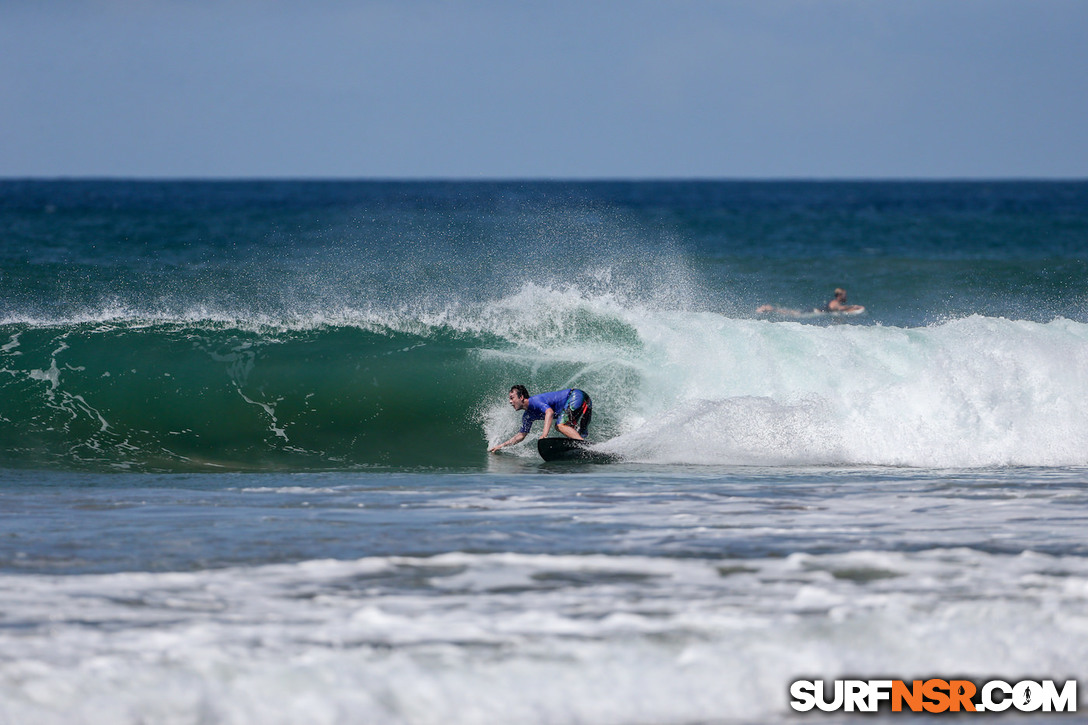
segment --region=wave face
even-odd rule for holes
[[[471,184],[3,182],[0,190],[0,466],[156,470],[276,470],[470,468],[488,467],[487,445],[510,437],[519,421],[504,399],[513,382],[537,392],[577,385],[594,396],[594,439],[630,463],[734,465],[1059,466],[1088,465],[1088,317],[1087,184]],[[760,319],[754,309],[763,302],[809,308],[843,284],[867,314],[847,319]],[[533,461],[531,445],[512,452]]]
[[[629,462],[773,466],[857,464],[936,467],[1088,465],[1088,325],[1059,318],[1047,324],[976,316],[923,328],[843,325],[826,326],[734,319],[713,313],[626,307],[612,299],[534,288],[510,298],[435,318],[389,315],[382,321],[360,314],[272,327],[231,321],[106,319],[65,323],[8,323],[0,327],[0,385],[3,464],[186,470],[315,469],[369,467],[471,467],[485,465],[484,447],[512,435],[519,418],[504,401],[511,382],[525,382],[532,392],[577,385],[591,392],[595,403],[593,437]],[[546,295],[560,300],[546,317],[537,316],[532,301]],[[535,457],[529,445],[514,454]]]

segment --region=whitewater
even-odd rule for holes
[[[430,182],[0,182],[0,723],[796,723],[788,692],[795,679],[1081,680],[1079,712],[1062,721],[1083,721],[1088,619],[1088,184],[1070,183]],[[515,382],[537,392],[575,386],[593,395],[592,444],[620,459],[607,465],[543,463],[532,442],[487,454],[521,424],[505,397]],[[818,308],[839,285],[867,310],[859,316],[765,316],[758,307]],[[885,709],[872,721],[915,721]],[[1016,721],[1052,721],[1041,711]]]

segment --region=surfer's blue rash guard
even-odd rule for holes
[[[571,390],[571,388],[557,391],[538,394],[530,397],[523,415],[521,433],[528,434],[532,425],[535,421],[544,419],[548,408],[552,409],[557,419],[564,409]]]

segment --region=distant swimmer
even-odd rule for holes
[[[824,312],[847,313],[856,313],[864,311],[864,307],[860,305],[853,305],[847,304],[847,294],[845,289],[841,288],[836,288],[833,294],[833,298],[828,302],[824,306],[820,311]]]
[[[842,288],[835,288],[833,298],[822,306],[814,309],[809,313],[794,309],[765,304],[757,308],[755,312],[760,315],[770,314],[793,317],[803,317],[824,314],[859,314],[865,310],[864,306],[847,304],[847,291]]]
[[[515,411],[524,411],[520,431],[507,441],[489,448],[489,452],[494,453],[500,449],[520,442],[526,437],[535,421],[544,420],[544,429],[541,438],[547,438],[554,421],[557,430],[567,437],[576,440],[584,440],[592,417],[592,403],[589,395],[580,389],[566,389],[540,394],[530,397],[525,385],[514,385],[509,392],[509,402]]]

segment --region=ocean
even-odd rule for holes
[[[1088,701],[1088,182],[524,182],[0,180],[0,723],[676,723],[857,722],[858,714],[803,714],[790,707],[793,681],[855,679],[1080,680],[1080,719]],[[619,459],[607,464],[543,463],[532,440],[490,455],[521,423],[505,398],[515,382],[538,392],[578,386],[593,396],[591,443]],[[815,313],[840,286],[864,312],[848,316]],[[869,721],[913,722],[886,706]],[[1014,722],[1054,721],[1040,709]]]

